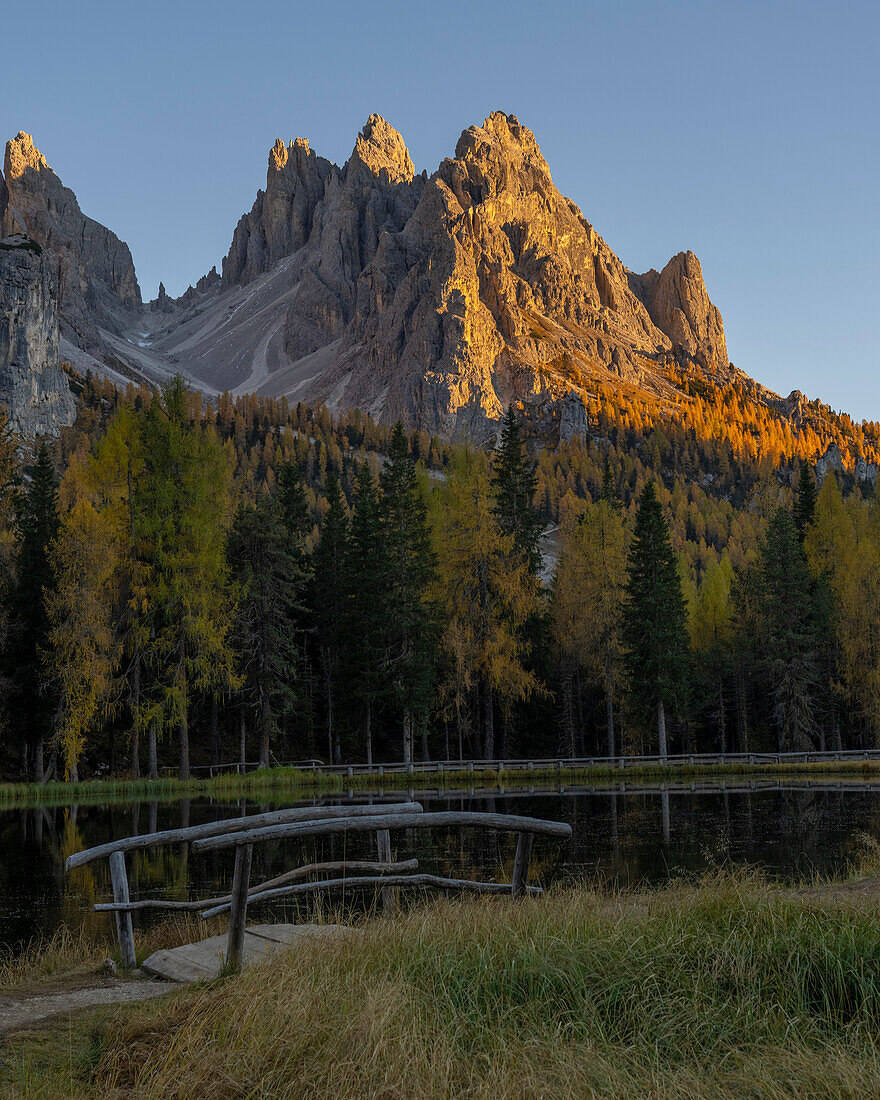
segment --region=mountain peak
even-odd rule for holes
[[[29,169],[40,171],[45,170],[52,171],[45,158],[35,146],[31,135],[23,131],[19,131],[17,135],[7,142],[5,154],[4,170],[7,183],[9,187]]]
[[[414,167],[402,135],[381,116],[377,114],[371,114],[357,138],[351,160],[362,165],[385,184],[410,183],[415,173]]]

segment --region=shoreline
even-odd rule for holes
[[[360,772],[350,775],[280,767],[257,770],[244,775],[226,774],[210,778],[183,781],[171,777],[154,780],[119,777],[70,782],[0,783],[0,810],[139,802],[173,802],[183,798],[252,799],[264,802],[315,797],[332,794],[395,792],[405,790],[459,793],[520,791],[541,785],[547,791],[589,783],[597,790],[631,790],[640,782],[675,790],[699,780],[723,782],[730,779],[791,781],[804,780],[811,784],[827,782],[880,784],[880,759],[780,764],[754,763],[658,765],[646,764],[624,768],[605,766],[559,768],[554,766],[505,768],[488,766],[475,770]]]

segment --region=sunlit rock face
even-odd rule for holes
[[[498,112],[462,133],[453,155],[431,177],[417,172],[401,135],[379,115],[370,115],[343,167],[314,154],[307,140],[276,141],[269,154],[265,188],[236,227],[219,276],[214,270],[176,300],[164,293],[143,310],[129,250],[113,233],[87,218],[25,133],[7,144],[5,189],[0,189],[0,216],[5,232],[28,232],[54,257],[60,282],[62,335],[88,353],[91,370],[110,363],[118,374],[157,382],[177,371],[208,392],[229,389],[346,409],[360,407],[376,416],[451,437],[491,438],[508,403],[520,403],[558,431],[566,395],[572,395],[569,413],[599,381],[659,395],[670,392],[669,367],[676,366],[722,380],[730,373],[721,316],[709,299],[698,260],[690,251],[674,256],[662,270],[638,275],[628,271],[574,204],[557,190],[533,134],[513,116]]]
[[[13,431],[24,437],[57,433],[61,426],[72,424],[74,417],[74,402],[58,355],[59,323],[57,307],[57,286],[52,259],[30,240],[14,234],[0,241],[0,400],[6,408]]]
[[[677,357],[725,372],[728,362],[720,314],[708,299],[697,259],[690,252],[674,258],[660,275],[633,276],[571,202],[558,192],[532,133],[514,117],[496,111],[481,125],[463,132],[453,159],[446,159],[423,188],[412,216],[398,232],[389,225],[358,281],[355,313],[344,332],[338,359],[322,384],[322,395],[344,407],[358,405],[445,435],[472,435],[488,429],[510,402],[534,403],[558,399],[576,383],[600,378],[662,389],[662,369]]]
[[[123,332],[141,304],[141,297],[130,252],[127,245],[108,229],[83,214],[72,191],[65,187],[26,133],[20,132],[6,144],[4,166],[5,186],[7,190],[6,207],[2,214],[3,235],[20,232],[36,240],[57,262],[63,326],[74,342],[87,342],[98,326],[113,332]]]

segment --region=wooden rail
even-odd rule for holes
[[[248,905],[294,895],[300,895],[327,889],[348,889],[380,886],[384,888],[392,887],[429,886],[466,891],[482,894],[513,894],[512,883],[494,883],[457,879],[423,873],[421,874],[347,877],[296,884],[248,895]],[[231,899],[201,912],[200,919],[207,919],[231,910]],[[517,894],[528,892],[532,896],[539,896],[544,892],[540,887],[524,886]]]
[[[564,823],[505,814],[458,811],[441,811],[414,815],[392,812],[357,818],[298,822],[210,837],[192,842],[192,851],[196,853],[256,843],[262,840],[319,835],[329,835],[340,832],[348,832],[453,826],[473,826],[505,831],[526,832],[557,838],[568,838],[571,834],[571,827]]]
[[[73,854],[66,859],[65,867],[68,871],[101,858],[108,858],[115,852],[127,852],[165,844],[188,843],[207,837],[293,822],[322,820],[363,815],[374,815],[379,811],[409,814],[422,812],[422,804],[415,802],[402,802],[393,804],[342,806],[312,806],[292,808],[244,817],[226,819],[201,825],[138,835],[110,842]]]
[[[94,905],[96,910],[114,912],[123,966],[133,968],[136,960],[131,912],[148,908],[201,910],[202,919],[229,910],[226,965],[233,969],[240,967],[248,905],[285,896],[296,896],[327,889],[381,887],[386,913],[395,910],[399,886],[425,886],[489,893],[507,893],[515,897],[541,894],[540,888],[527,885],[528,867],[534,835],[569,838],[572,830],[568,824],[515,815],[449,811],[425,814],[420,803],[413,801],[393,804],[301,807],[121,839],[69,856],[65,866],[69,870],[105,856],[109,859],[114,902]],[[517,832],[518,838],[511,883],[483,883],[428,874],[403,875],[395,872],[417,869],[417,860],[393,862],[390,830],[452,826],[477,827]],[[159,899],[130,900],[123,853],[159,845],[188,843],[194,853],[235,847],[235,862],[231,894],[218,898],[182,902]],[[254,845],[264,840],[329,835],[344,832],[376,832],[379,861],[338,861],[305,865],[251,888],[249,884]],[[344,877],[294,882],[311,874],[342,870]],[[354,869],[372,871],[371,875],[352,877],[343,872]]]

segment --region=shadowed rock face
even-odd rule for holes
[[[4,172],[8,198],[2,217],[3,235],[17,232],[26,233],[56,258],[63,320],[77,342],[89,341],[98,325],[114,332],[122,332],[133,313],[140,309],[141,296],[128,246],[107,229],[82,213],[73,192],[64,186],[26,133],[20,133],[6,144]]]
[[[19,243],[21,238],[6,238],[0,245],[0,400],[6,405],[12,429],[26,438],[41,434],[55,434],[61,426],[72,424],[74,417],[74,402],[58,355],[59,325],[57,306],[57,287],[52,262],[45,252],[39,255]]]

